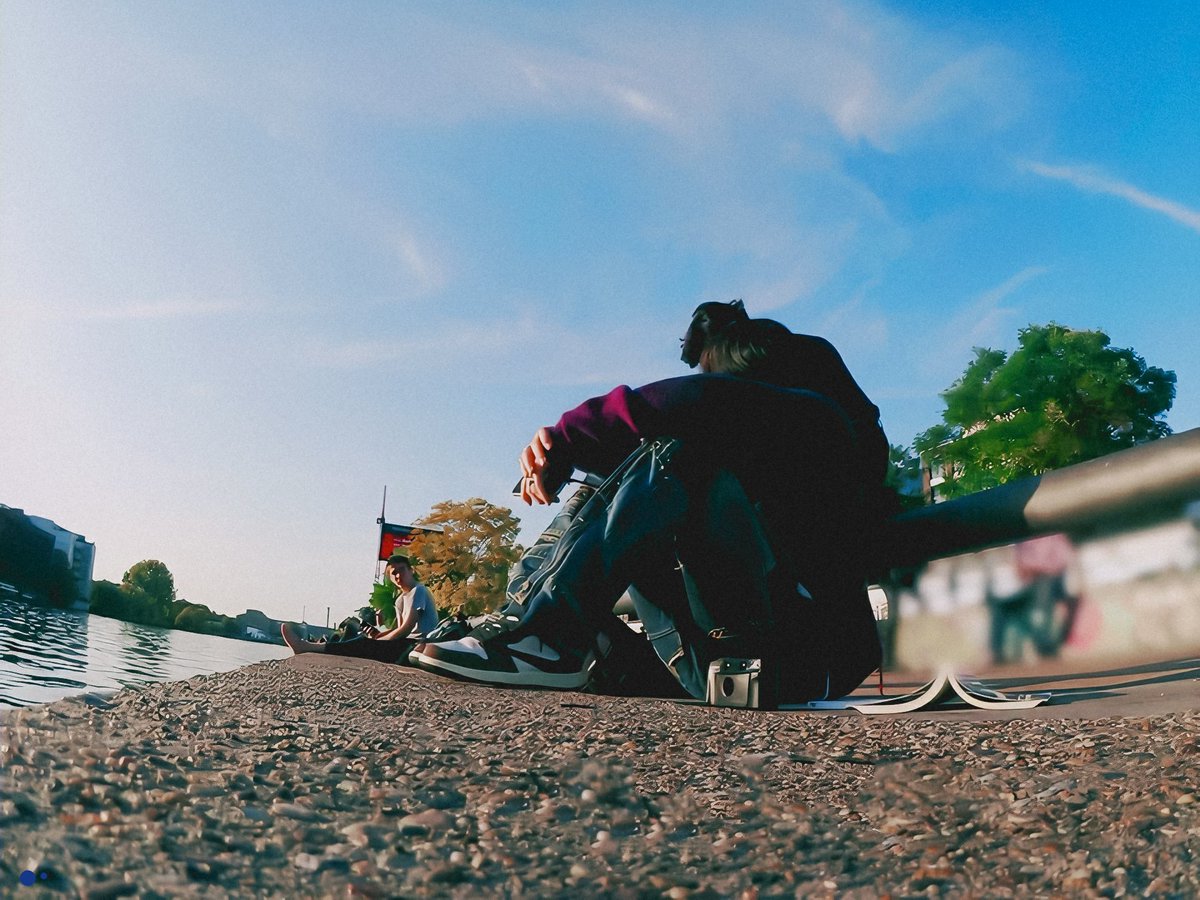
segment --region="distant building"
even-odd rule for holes
[[[235,617],[235,621],[241,636],[254,640],[258,640],[275,643],[283,643],[280,633],[280,621],[270,618],[260,610],[249,610]]]
[[[28,515],[22,510],[0,504],[0,543],[4,552],[0,555],[0,566],[7,571],[8,579],[21,586],[22,590],[42,595],[43,600],[47,599],[49,576],[56,557],[64,561],[74,577],[78,595],[74,608],[87,609],[90,605],[95,555],[95,545],[83,536],[67,530],[48,518]]]
[[[281,626],[284,621],[272,618],[258,610],[249,609],[234,618],[241,637],[253,640],[259,640],[282,645]],[[327,637],[332,633],[332,629],[309,624],[300,624],[301,632],[306,639],[315,639],[319,637]]]
[[[37,516],[28,516],[29,521],[35,526],[52,537],[54,541],[54,549],[65,554],[67,563],[75,577],[80,599],[76,606],[85,609],[89,607],[93,580],[95,553],[95,545],[83,536],[66,530],[49,519]]]

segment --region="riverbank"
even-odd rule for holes
[[[362,896],[596,895],[626,897],[908,896],[928,893],[986,895],[1195,895],[1200,893],[1200,698],[1195,661],[1162,683],[1185,691],[1156,715],[1096,716],[1080,704],[1038,709],[1036,717],[1001,720],[939,716],[879,718],[716,709],[652,700],[485,688],[364,661],[309,655],[122,693],[108,701],[77,699],[1,714],[0,894],[39,895],[18,885],[22,870],[42,869],[43,885],[84,897]]]

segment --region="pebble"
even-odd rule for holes
[[[454,821],[450,815],[439,809],[428,809],[418,813],[404,816],[399,823],[400,833],[406,835],[426,835],[449,830]]]
[[[138,886],[134,883],[121,880],[111,880],[97,883],[87,888],[83,895],[84,900],[113,900],[120,897],[130,896],[138,893]]]
[[[293,866],[301,870],[314,872],[319,869],[322,861],[321,858],[313,854],[302,852],[295,855],[292,859]]]
[[[327,821],[324,817],[309,807],[296,803],[277,801],[271,805],[271,811],[275,815],[306,822]]]
[[[601,697],[563,704],[562,693],[488,689],[398,667],[350,666],[332,670],[302,662],[273,662],[208,677],[118,693],[109,708],[59,715],[50,708],[0,714],[1,818],[0,876],[43,858],[68,896],[118,896],[133,883],[145,897],[224,896],[241,884],[248,894],[288,896],[555,896],[567,891],[584,895],[698,897],[1010,895],[1200,896],[1200,810],[1195,783],[1200,717],[1194,710],[1139,720],[886,720],[715,710],[656,701]]]

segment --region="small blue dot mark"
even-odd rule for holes
[[[25,870],[20,874],[19,879],[20,883],[25,886],[34,886],[37,875],[33,871]]]

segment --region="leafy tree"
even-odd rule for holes
[[[215,616],[207,606],[188,604],[176,616],[173,623],[176,628],[198,632],[206,632],[210,630],[207,626]]]
[[[1079,331],[1052,322],[1044,326],[1030,325],[1019,332],[1018,349],[1010,356],[1002,351],[976,347],[976,356],[959,379],[942,396],[946,403],[942,423],[917,436],[913,445],[926,459],[940,466],[945,482],[937,488],[942,497],[958,496],[1094,458],[1171,434],[1163,418],[1174,400],[1176,373],[1147,365],[1132,349],[1111,348],[1109,336],[1101,331]]]
[[[443,611],[460,607],[469,615],[496,609],[503,603],[509,567],[521,556],[522,549],[515,541],[520,523],[510,509],[496,506],[479,497],[463,501],[442,501],[417,523],[442,526],[442,533],[421,533],[407,549],[419,576],[434,593]]]
[[[207,634],[233,636],[237,636],[237,624],[234,618],[214,612],[202,604],[193,604],[183,600],[182,607],[174,620],[174,627],[195,632]]]
[[[93,614],[125,620],[127,615],[127,597],[118,584],[105,580],[98,580],[93,582],[91,599],[89,611]]]
[[[169,613],[171,604],[176,602],[176,590],[173,576],[165,564],[157,560],[143,560],[130,568],[123,576],[122,583],[132,589],[140,589],[154,603],[164,608],[165,613]]]

